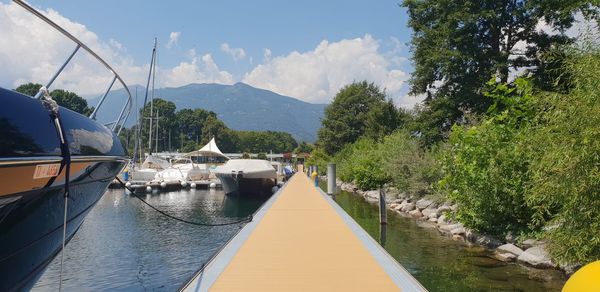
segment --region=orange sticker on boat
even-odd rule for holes
[[[33,178],[36,179],[52,177],[58,176],[60,168],[60,163],[55,163],[57,164],[49,164],[37,165],[35,171]]]

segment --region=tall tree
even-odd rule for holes
[[[168,150],[169,142],[169,136],[171,136],[171,145],[177,142],[178,134],[177,136],[178,130],[175,113],[176,106],[173,102],[164,100],[156,97],[153,101],[152,108],[153,114],[150,115],[150,110],[151,106],[148,102],[145,107],[141,109],[141,115],[144,119],[145,126],[143,128],[145,133],[142,133],[141,137],[144,142],[144,145],[148,145],[148,140],[149,136],[148,133],[150,122],[149,117],[152,116],[153,119],[152,124],[152,151],[157,148],[155,143],[158,141],[158,151]],[[158,111],[158,136],[156,136],[157,116]],[[169,131],[171,131],[171,135],[169,135]]]
[[[574,24],[574,12],[580,12],[587,18],[598,18],[598,7],[593,0],[486,0],[478,1],[470,0],[460,1],[438,0],[404,0],[402,5],[408,9],[409,17],[409,26],[414,30],[411,42],[412,58],[415,68],[410,81],[412,94],[426,94],[425,106],[437,116],[443,116],[433,121],[441,132],[447,126],[447,121],[454,122],[462,118],[462,111],[485,112],[491,101],[483,96],[482,89],[493,75],[502,82],[506,82],[513,71],[528,70],[535,75],[547,74],[541,53],[558,45],[573,41],[563,33]],[[557,34],[550,35],[536,28],[541,22],[557,30]],[[434,103],[431,99],[442,98],[447,101]]]
[[[365,133],[366,122],[369,111],[376,105],[386,103],[385,94],[379,87],[366,81],[361,82],[355,82],[342,88],[336,95],[333,101],[325,110],[325,114],[322,120],[322,125],[318,133],[318,139],[317,144],[322,147],[330,155],[335,153],[341,149],[344,145],[354,142]]]
[[[55,89],[50,92],[50,96],[61,106],[87,116],[93,112],[94,107],[88,107],[87,101],[83,98],[79,96],[75,93],[71,92],[61,89]],[[43,86],[40,84],[29,83],[18,86],[15,91],[31,96],[35,96],[39,90]]]

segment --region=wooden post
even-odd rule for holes
[[[379,204],[380,214],[380,224],[387,224],[387,214],[385,193],[383,189],[383,186],[380,186]]]

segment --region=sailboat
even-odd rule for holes
[[[156,52],[157,41],[155,37],[150,66],[150,70],[148,76],[143,107],[146,107],[151,78],[152,80],[152,86],[150,102],[150,110],[149,125],[148,154],[140,166],[134,163],[139,153],[141,162],[141,147],[141,138],[143,121],[144,117],[138,121],[138,126],[136,134],[136,145],[134,153],[130,172],[131,180],[139,182],[148,182],[154,180],[157,174],[171,166],[171,165],[167,160],[157,157],[152,154],[152,123],[155,118],[152,117],[153,113],[154,86],[156,59],[157,50]]]
[[[128,87],[118,74],[102,59],[81,41],[21,0],[13,1],[55,29],[75,43],[75,49],[51,79],[33,98],[10,90],[0,88],[0,98],[3,104],[0,108],[0,175],[3,182],[0,186],[0,291],[27,291],[32,287],[54,257],[58,255],[82,224],[87,214],[102,196],[113,179],[124,167],[128,161],[127,152],[117,136],[126,121],[132,106],[132,99]],[[107,92],[102,96],[93,113],[88,117],[57,105],[48,94],[48,90],[75,54],[81,50],[85,51],[104,66],[114,75]],[[95,120],[97,113],[113,85],[117,80],[128,94],[128,98],[116,120],[103,125]]]
[[[222,153],[216,144],[214,136],[206,145],[199,149],[185,154],[181,157],[172,161],[172,166],[156,174],[155,181],[169,183],[177,181],[184,184],[188,182],[206,180],[210,178],[210,169],[227,161],[229,158]]]

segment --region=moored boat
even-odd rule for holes
[[[50,81],[34,98],[12,91],[0,88],[0,98],[3,102],[0,113],[0,176],[3,182],[0,186],[0,291],[13,291],[30,290],[47,266],[73,236],[81,225],[86,215],[105,192],[109,184],[128,162],[127,153],[117,135],[127,118],[126,109],[131,107],[131,94],[116,121],[103,125],[95,121],[96,114],[114,82],[118,80],[129,93],[126,85],[113,69],[76,38],[20,0],[17,3],[76,43],[76,49]],[[88,52],[114,74],[113,82],[89,118],[55,104],[46,90],[80,48]]]
[[[224,190],[226,194],[253,195],[270,195],[273,191],[273,187],[277,185],[277,173],[269,161],[254,159],[231,159],[223,165],[216,167],[214,173],[221,182]]]

